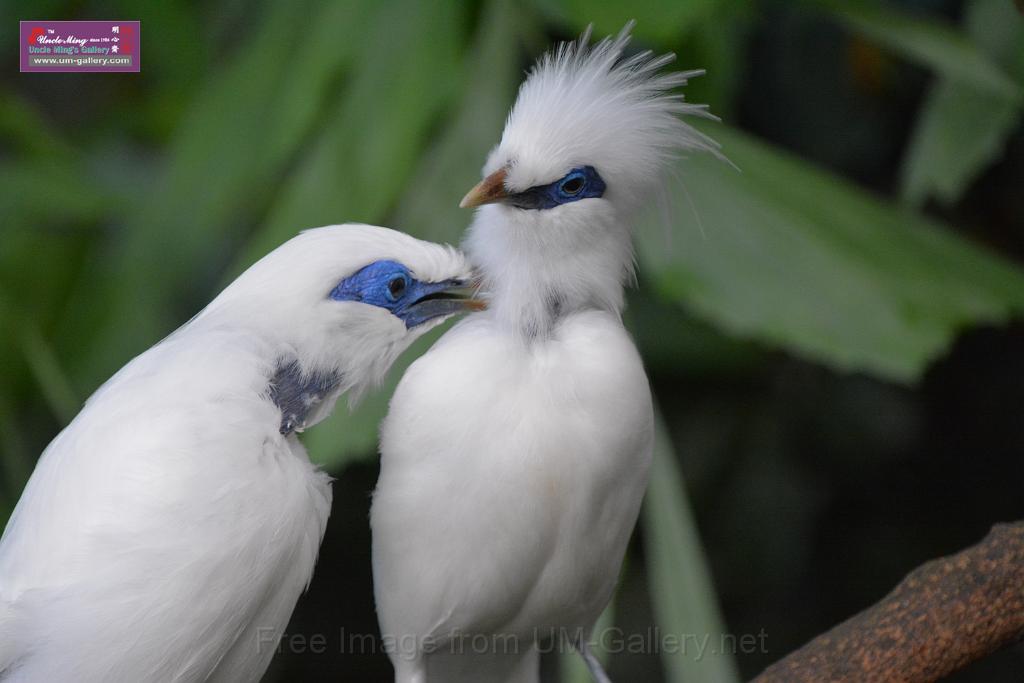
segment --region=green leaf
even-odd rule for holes
[[[19,322],[20,332],[21,351],[28,366],[38,385],[40,391],[54,415],[63,424],[69,424],[81,408],[81,402],[77,397],[55,354],[51,345],[30,322],[23,320]]]
[[[730,0],[724,7],[696,25],[684,37],[676,67],[681,69],[698,68],[706,70],[707,76],[689,81],[685,89],[685,97],[687,101],[707,104],[715,115],[724,120],[732,120],[736,118],[739,96],[751,65],[750,52],[754,22],[744,0]]]
[[[472,213],[458,207],[459,200],[480,179],[480,170],[488,152],[498,141],[520,77],[518,43],[521,19],[510,0],[494,0],[487,5],[473,46],[467,58],[466,83],[457,110],[435,143],[430,146],[412,174],[413,181],[401,198],[392,218],[394,226],[424,239],[441,242],[458,243]]]
[[[395,225],[425,239],[456,242],[470,215],[457,207],[459,199],[476,181],[486,151],[497,139],[514,87],[517,70],[516,33],[516,15],[512,4],[506,0],[494,0],[487,5],[477,38],[465,61],[472,66],[459,109],[450,125],[417,166],[414,178],[397,209]],[[388,401],[405,369],[439,337],[442,332],[435,330],[416,342],[396,363],[382,387],[371,392],[354,411],[347,413],[342,408],[302,438],[315,463],[337,472],[351,460],[376,453],[379,424],[386,413]]]
[[[629,293],[626,321],[644,360],[645,366],[653,376],[661,372],[684,373],[691,378],[705,377],[720,380],[725,377],[740,377],[763,369],[766,352],[756,344],[724,334],[706,321],[697,319],[679,306],[651,294],[644,289],[645,273],[640,273],[641,291]]]
[[[148,96],[138,102],[137,113],[132,116],[117,117],[114,131],[123,132],[126,127],[142,128],[146,134],[162,140],[169,136],[179,124],[197,83],[208,77],[211,66],[216,63],[211,57],[209,21],[200,16],[200,7],[190,3],[167,0],[116,0],[112,14],[140,21],[146,39],[143,57],[143,69]]]
[[[56,130],[49,123],[48,116],[35,105],[18,93],[4,89],[0,94],[0,139],[34,157],[67,160],[71,158],[74,151]]]
[[[458,46],[462,43],[460,29],[465,19],[454,0],[415,1],[404,0],[383,6],[371,25],[362,28],[366,35],[353,78],[337,108],[329,114],[324,131],[290,179],[280,200],[275,203],[267,222],[250,242],[238,266],[248,264],[304,228],[344,222],[380,223],[409,180],[432,122],[456,90],[459,75]]]
[[[35,461],[35,454],[29,453],[22,430],[14,416],[15,412],[5,397],[0,394],[0,480],[3,484],[0,488],[0,531],[4,528],[22,491],[32,472]]]
[[[932,195],[947,205],[957,201],[972,180],[1002,154],[1007,139],[1021,120],[1021,102],[986,91],[968,80],[943,78],[930,90],[914,130],[902,171],[902,198],[911,205],[918,206]],[[975,0],[968,5],[966,16],[967,32],[979,47],[994,61],[1003,65],[1020,83],[1024,83],[1024,20],[1006,0]]]
[[[201,38],[204,27],[197,7],[191,3],[163,0],[115,0],[118,15],[140,21],[142,30],[147,33],[143,67],[148,79],[166,88],[168,84],[187,84],[204,75],[204,67],[211,62],[208,46]],[[181,49],[186,44],[189,49]]]
[[[76,373],[89,385],[108,375],[115,366],[165,335],[188,311],[175,308],[195,284],[197,274],[219,265],[224,256],[217,254],[263,208],[280,175],[315,124],[324,102],[331,96],[330,87],[358,52],[370,1],[321,4],[312,0],[273,4],[252,35],[217,73],[206,80],[184,118],[172,143],[165,175],[125,219],[126,228],[115,249],[96,268],[100,291],[90,290],[91,296],[107,302],[103,329]]]
[[[968,81],[981,90],[1019,102],[1024,94],[1020,85],[957,30],[945,24],[918,16],[873,0],[807,0],[812,4],[826,9],[846,26],[886,46],[895,52],[920,63],[946,76]]]
[[[18,338],[19,330],[16,323],[19,317],[8,297],[13,294],[8,282],[4,281],[0,287],[0,358],[17,357],[19,351],[18,346],[20,342]],[[6,408],[4,414],[11,414],[4,403],[6,398],[12,398],[19,393],[16,384],[16,378],[23,373],[25,369],[21,367],[14,368],[14,363],[2,363],[0,367],[0,408]]]
[[[733,655],[729,650],[715,592],[672,445],[660,415],[657,419],[651,481],[643,509],[643,527],[652,605],[660,633],[683,639],[677,648],[664,648],[661,656],[669,683],[739,683],[739,674]]]
[[[763,341],[841,370],[867,372],[886,379],[908,382],[917,378],[929,362],[944,352],[961,328],[982,323],[999,324],[1024,310],[1024,274],[995,255],[956,236],[951,229],[878,200],[850,184],[737,131],[720,126],[702,126],[722,143],[724,151],[742,172],[706,156],[685,160],[680,167],[682,183],[694,206],[678,200],[676,245],[667,249],[665,234],[655,219],[642,224],[637,237],[641,269],[661,296],[682,304],[731,333]]]
[[[559,652],[559,683],[592,683],[593,679],[581,655],[571,647]],[[599,635],[607,632],[615,625],[615,596],[611,600],[596,622],[591,637],[591,650],[606,667],[608,660],[608,652],[601,648],[603,639]],[[565,644],[559,643],[560,648]],[[595,636],[599,637],[594,641]]]
[[[5,222],[0,230],[0,307],[0,340],[7,339],[13,354],[17,354],[23,325],[32,325],[52,343],[62,342],[73,349],[77,340],[62,338],[53,333],[54,322],[62,317],[69,292],[75,287],[83,258],[83,251],[87,249],[93,236],[90,231],[67,230],[63,227],[47,228],[45,220],[31,222],[8,215],[13,219]],[[18,363],[0,364],[0,386],[9,391],[16,391],[15,387],[25,376],[25,365]],[[0,357],[10,357],[2,354],[9,350],[0,348]]]
[[[34,156],[27,160],[16,162],[0,162],[0,186],[5,190],[0,195],[0,215],[4,216],[5,227],[26,225],[36,228],[46,225],[69,225],[78,226],[93,223],[126,204],[127,198],[115,193],[93,178],[74,156],[64,159],[40,156]]]

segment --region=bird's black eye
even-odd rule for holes
[[[585,183],[584,178],[580,175],[572,174],[562,182],[559,189],[564,194],[568,196],[573,196],[578,194],[583,190]]]
[[[407,287],[407,282],[405,276],[400,275],[391,279],[388,284],[388,290],[390,297],[394,300],[400,297],[405,291]]]

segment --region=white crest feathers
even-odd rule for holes
[[[515,105],[508,118],[501,142],[492,153],[485,168],[485,175],[509,163],[509,186],[516,190],[557,180],[569,166],[590,164],[599,170],[618,203],[625,197],[638,201],[651,195],[649,190],[662,185],[657,181],[669,163],[686,151],[708,152],[721,157],[717,143],[679,118],[692,115],[716,120],[705,105],[687,103],[677,89],[704,71],[661,71],[676,58],[674,54],[656,55],[648,50],[623,59],[623,52],[631,40],[632,21],[613,38],[608,37],[590,46],[591,28],[587,29],[577,41],[564,43],[539,59],[520,89]]]

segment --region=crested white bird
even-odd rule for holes
[[[717,151],[717,144],[680,120],[682,114],[711,115],[670,92],[700,72],[662,72],[674,56],[644,52],[624,59],[631,26],[590,48],[589,33],[542,58],[522,85],[499,144],[489,153],[482,182],[463,198],[462,207],[479,207],[464,246],[482,276],[489,310],[467,316],[412,365],[401,380],[382,429],[381,470],[371,509],[375,593],[380,624],[400,683],[538,681],[538,639],[568,633],[599,681],[607,678],[585,645],[595,622],[610,599],[647,482],[653,431],[652,401],[641,360],[620,319],[624,287],[632,275],[631,222],[661,185],[669,163],[683,150]]]
[[[327,417],[341,393],[357,394],[379,380],[395,358],[414,338],[446,318],[479,303],[459,292],[471,274],[465,258],[453,248],[424,242],[386,228],[346,224],[310,230],[295,237],[254,264],[186,325],[129,363],[100,388],[43,453],[0,541],[0,680],[4,683],[62,683],[256,681],[264,673],[296,602],[309,581],[330,509],[330,478],[311,463],[296,434]]]

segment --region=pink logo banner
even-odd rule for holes
[[[43,21],[20,21],[20,72],[139,72],[141,68],[140,43],[140,21]]]

